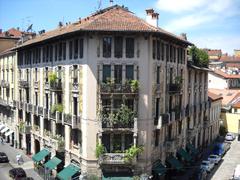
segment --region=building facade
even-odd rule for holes
[[[187,48],[191,43],[187,41],[186,36],[176,36],[158,28],[158,14],[152,9],[147,9],[147,22],[137,17],[125,8],[117,5],[105,9],[79,21],[39,35],[17,47],[17,66],[15,70],[15,78],[14,99],[13,103],[16,127],[15,134],[18,148],[23,148],[27,154],[35,154],[46,148],[50,155],[49,158],[56,156],[62,161],[60,169],[72,163],[79,167],[82,173],[95,174],[99,176],[105,176],[124,173],[128,175],[135,175],[156,173],[155,162],[160,162],[165,173],[167,167],[177,168],[173,161],[182,161],[183,165],[187,160],[182,157],[182,151],[186,151],[190,145],[194,148],[201,148],[208,139],[204,134],[206,121],[210,121],[208,115],[210,106],[207,93],[208,83],[208,69],[196,66],[188,61]],[[143,151],[128,159],[128,151],[142,147]],[[100,155],[96,156],[97,150]]]

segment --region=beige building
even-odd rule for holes
[[[18,56],[17,60],[18,64],[15,74],[14,100],[16,129],[15,134],[18,147],[25,149],[27,154],[33,154],[33,161],[43,163],[46,155],[48,159],[55,156],[63,162],[57,168],[57,176],[63,179],[63,171],[73,165],[77,173],[81,168],[81,173],[93,174],[104,177],[122,174],[128,176],[144,174],[165,174],[166,166],[175,169],[180,169],[189,158],[185,159],[181,153],[202,147],[207,138],[204,133],[206,127],[205,122],[209,120],[208,116],[210,105],[207,92],[208,86],[208,69],[199,67],[187,61],[187,48],[191,43],[187,41],[186,35],[176,36],[158,28],[158,14],[151,9],[146,10],[147,14],[146,22],[139,18],[125,8],[116,5],[105,9],[79,21],[39,35],[16,48]],[[143,152],[130,158],[128,151],[133,150],[140,150],[143,146]],[[181,167],[177,167],[172,161],[180,161]],[[161,162],[162,172],[155,165]],[[43,158],[39,158],[39,152]]]

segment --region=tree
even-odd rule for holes
[[[195,65],[201,67],[208,67],[209,59],[209,57],[207,53],[208,52],[204,52],[206,51],[200,49],[195,46],[192,46],[190,49],[190,55],[192,56],[192,60],[194,64]]]

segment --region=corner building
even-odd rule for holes
[[[146,10],[147,14],[147,21],[140,19],[126,8],[116,5],[97,12],[88,17],[71,24],[62,26],[54,30],[41,34],[17,47],[18,60],[16,96],[14,101],[15,111],[15,117],[18,129],[16,134],[19,146],[25,149],[28,154],[34,154],[45,148],[51,153],[51,157],[56,156],[61,159],[65,166],[74,161],[80,168],[82,173],[102,175],[123,173],[139,175],[143,173],[150,174],[155,171],[154,164],[159,161],[164,165],[173,166],[171,159],[176,157],[179,150],[184,149],[189,143],[196,148],[203,146],[203,122],[209,107],[207,92],[207,69],[197,67],[187,62],[187,48],[191,43],[186,40],[186,36],[177,36],[167,32],[158,27],[158,14],[151,9]],[[130,161],[126,163],[124,151],[132,146],[143,146],[143,152]],[[97,144],[103,144],[105,152],[97,158],[95,154]]]

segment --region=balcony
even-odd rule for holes
[[[168,90],[169,94],[176,94],[181,93],[182,85],[180,84],[175,83],[171,83],[169,84],[168,85]]]
[[[79,83],[75,82],[71,83],[70,82],[70,86],[72,89],[71,88],[72,92],[79,92]]]
[[[38,115],[43,116],[43,107],[38,106]]]
[[[99,159],[99,163],[102,164],[111,165],[115,164],[116,165],[121,165],[126,164],[125,158],[125,154],[123,153],[106,153],[102,155],[101,155]]]
[[[49,82],[45,82],[44,87],[45,90],[49,90],[50,87]]]
[[[62,90],[62,83],[59,79],[58,81],[52,82],[50,84],[50,90],[56,92],[61,92]]]
[[[81,120],[80,116],[73,115],[72,118],[72,128],[75,129],[79,128],[80,130],[81,126]]]
[[[39,81],[35,81],[34,84],[34,89],[39,89]]]
[[[100,86],[100,93],[103,94],[138,94],[139,88],[138,81],[134,80],[133,81],[134,83],[117,84],[113,83],[112,84],[106,83],[101,83]]]
[[[5,88],[9,88],[10,84],[8,81],[4,80],[2,80],[1,83],[1,87]]]
[[[28,81],[24,80],[20,80],[19,83],[19,87],[22,88],[26,88],[24,89],[29,88],[30,84]]]
[[[19,128],[20,133],[25,134],[30,134],[31,132],[32,126],[28,124],[24,124],[20,127]]]
[[[171,139],[167,139],[164,143],[165,148],[167,152],[174,152],[175,151],[177,147],[176,148],[176,143],[174,138],[169,138]]]

